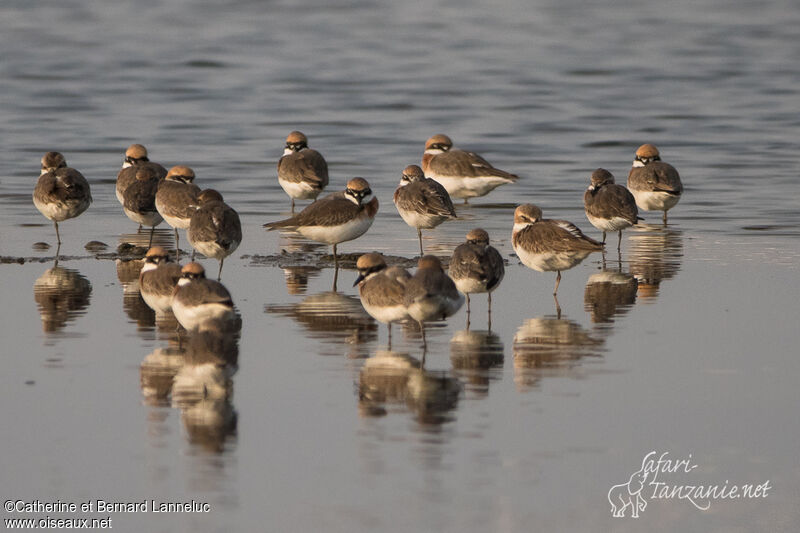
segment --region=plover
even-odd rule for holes
[[[171,308],[172,293],[182,276],[181,265],[170,261],[167,250],[160,246],[150,248],[147,252],[139,276],[139,291],[145,303],[159,315],[165,315]]]
[[[149,161],[147,149],[142,144],[132,144],[127,148],[121,169],[118,174],[116,184],[116,196],[119,202],[124,205],[124,200],[123,193],[136,179],[136,173],[139,168],[148,168],[156,174],[159,180],[164,179],[167,174],[167,170],[161,165],[157,163]]]
[[[155,171],[147,166],[136,167],[136,180],[123,192],[123,209],[127,217],[141,225],[151,226],[150,239],[148,247],[152,246],[152,241],[155,227],[164,220],[156,208],[155,200],[160,180]]]
[[[453,280],[444,272],[441,262],[436,256],[426,255],[419,258],[417,272],[406,282],[405,301],[409,316],[418,322],[422,331],[423,342],[426,346],[424,326],[425,321],[444,319],[456,313],[464,303],[464,296],[459,293]]]
[[[198,206],[197,197],[201,191],[199,187],[194,185],[195,173],[190,167],[178,165],[171,168],[166,177],[159,185],[155,200],[156,208],[168,225],[174,228],[176,243],[176,258],[180,255],[178,229],[188,229],[192,217]]]
[[[192,215],[187,233],[188,239],[194,250],[198,251],[207,257],[219,259],[218,281],[220,278],[224,259],[235,251],[242,239],[242,231],[240,219],[236,211],[225,203],[220,193],[212,189],[205,189],[198,196],[199,207]],[[192,260],[195,256],[193,251]]]
[[[328,183],[328,168],[325,159],[318,151],[308,148],[308,139],[302,132],[292,131],[287,137],[284,152],[277,165],[279,183],[291,200],[291,208],[294,213],[295,199],[316,199]]]
[[[457,149],[453,149],[453,142],[447,135],[437,134],[427,140],[422,160],[422,169],[427,177],[432,178],[441,183],[453,198],[463,198],[467,204],[469,198],[484,196],[497,187],[504,184],[515,182],[519,177],[514,174],[495,168],[478,154]]]
[[[408,225],[417,229],[420,249],[420,256],[424,255],[422,240],[422,229],[432,229],[447,220],[457,217],[449,194],[443,185],[432,179],[426,178],[421,168],[416,165],[409,165],[403,171],[400,183],[393,196],[394,203],[401,217]]]
[[[637,224],[640,219],[634,197],[626,188],[615,183],[614,176],[607,170],[599,168],[592,173],[589,186],[584,194],[585,213],[589,222],[603,233],[603,243],[605,243],[607,231],[618,231],[618,250],[620,250],[622,230]]]
[[[633,165],[628,176],[627,186],[633,195],[639,208],[648,211],[663,211],[663,223],[667,224],[667,211],[677,204],[683,192],[683,188],[679,174],[674,167],[661,161],[658,149],[653,144],[644,144],[637,149]]]
[[[58,152],[47,152],[41,160],[41,172],[33,193],[33,202],[37,209],[47,218],[54,222],[58,245],[56,255],[58,256],[61,243],[58,222],[77,217],[85,211],[92,202],[92,198],[89,184],[83,175],[77,170],[68,166],[63,155]]]
[[[279,228],[292,229],[311,240],[332,245],[335,266],[334,287],[338,273],[337,244],[358,238],[365,233],[372,225],[379,206],[377,198],[373,197],[369,184],[365,179],[358,177],[348,181],[346,190],[330,194],[306,207],[298,214],[285,220],[264,224],[270,231]]]
[[[356,265],[359,275],[355,281],[354,286],[358,285],[361,302],[368,314],[380,322],[387,324],[388,328],[388,342],[391,347],[391,328],[392,322],[405,320],[409,316],[405,303],[405,286],[411,276],[405,269],[398,267],[387,267],[384,257],[377,253],[369,253],[359,257]]]
[[[603,250],[604,245],[586,236],[572,223],[562,220],[542,219],[542,210],[538,207],[529,203],[516,207],[512,235],[512,245],[521,262],[528,267],[541,272],[550,271],[558,271],[553,295],[556,295],[561,278],[561,271],[569,269],[577,265],[591,253]]]
[[[491,293],[498,287],[504,276],[504,263],[501,255],[489,242],[489,235],[484,229],[476,228],[467,233],[465,243],[459,245],[454,251],[450,263],[448,272],[459,291],[466,295],[467,313],[467,322],[469,326],[470,304],[470,293],[488,293],[488,311],[489,329],[491,329]]]
[[[225,287],[217,281],[206,279],[204,267],[198,263],[192,262],[182,267],[182,275],[173,292],[171,303],[173,313],[180,324],[187,330],[201,329],[206,322],[216,324],[220,322],[233,322],[236,318],[231,295]]]

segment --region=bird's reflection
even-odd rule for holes
[[[295,266],[283,268],[288,295],[301,295],[306,293],[309,281],[319,275],[322,269],[316,267],[302,266],[300,267]]]
[[[614,316],[626,313],[635,302],[638,288],[637,281],[632,274],[610,270],[605,270],[589,276],[584,293],[584,309],[591,314],[591,320],[595,323],[612,323]]]
[[[46,270],[34,283],[34,297],[42,322],[43,332],[48,334],[59,332],[69,323],[85,313],[90,303],[92,286],[88,279],[76,270],[55,266]]]
[[[630,245],[628,251],[630,266],[630,272],[638,281],[638,294],[640,301],[651,302],[657,297],[662,281],[672,279],[680,269],[683,255],[683,245],[682,232],[673,228],[640,224],[634,232],[629,237]]]
[[[269,304],[265,306],[265,312],[292,318],[306,330],[311,338],[320,339],[331,345],[325,348],[321,353],[325,355],[341,355],[340,345],[348,346],[347,355],[351,357],[366,357],[368,353],[365,344],[375,341],[378,337],[378,327],[376,322],[367,314],[358,298],[336,292],[323,292],[308,296],[299,302],[288,304]]]
[[[178,342],[171,342],[169,348],[157,349],[145,357],[140,370],[140,381],[145,403],[155,407],[171,406],[180,409],[182,421],[189,443],[203,450],[215,453],[223,453],[236,433],[238,416],[233,405],[233,377],[238,368],[239,343],[239,330],[231,331],[229,322],[207,321],[201,329],[190,331]]]
[[[501,371],[504,361],[504,345],[499,336],[491,331],[475,330],[463,330],[455,333],[450,342],[451,362],[455,375],[460,378],[466,380],[468,389],[484,396],[488,391],[490,381],[501,379]]]
[[[116,264],[117,276],[123,288],[123,310],[132,322],[136,323],[139,330],[144,331],[151,330],[156,322],[156,316],[154,311],[147,306],[140,294],[138,277],[144,261],[140,259],[125,260],[117,259]]]
[[[513,340],[513,349],[515,380],[518,389],[522,391],[535,387],[542,378],[560,376],[580,378],[585,375],[584,366],[588,358],[600,357],[605,342],[604,338],[594,335],[572,320],[545,316],[526,320],[518,329]]]
[[[360,372],[358,385],[359,411],[363,416],[383,416],[393,408],[400,412],[410,411],[419,424],[424,427],[437,427],[453,419],[461,388],[458,380],[445,371],[429,371],[424,369],[420,361],[406,354],[387,350],[378,350],[373,357],[368,358]]]
[[[138,230],[136,233],[124,233],[119,235],[118,242],[121,245],[132,245],[145,251],[152,246],[160,246],[171,250],[175,248],[175,242],[173,230],[169,227],[165,228],[156,228],[153,233],[152,244],[150,241],[150,228]]]

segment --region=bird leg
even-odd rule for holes
[[[418,235],[420,251],[420,256],[421,258],[424,254],[423,250],[422,235],[421,228],[417,228],[418,230]]]
[[[488,295],[488,329],[491,333],[491,309],[492,299],[491,292],[489,292]]]
[[[60,246],[61,243],[59,230],[58,223],[57,221],[54,221],[54,224],[57,237],[57,244]]]
[[[557,275],[556,282],[553,295],[555,296],[557,294],[557,290],[559,286],[561,279],[561,274],[560,269],[558,272],[557,270]]]
[[[179,238],[178,230],[179,229],[175,228],[174,227],[176,246],[175,250],[176,252],[176,262],[180,262]]]
[[[224,257],[220,259],[219,269],[218,272],[218,276],[217,280],[220,281],[221,277],[221,273],[223,265],[224,259]]]
[[[155,226],[152,226],[151,229],[149,241],[148,248],[152,247],[152,243],[154,234],[154,230]]]

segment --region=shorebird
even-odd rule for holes
[[[302,132],[293,131],[287,136],[284,152],[277,165],[279,183],[291,200],[291,209],[294,213],[295,199],[316,199],[328,183],[328,168],[325,159],[318,151],[308,148],[308,139]]]
[[[292,229],[311,240],[332,245],[335,266],[334,285],[335,291],[338,269],[337,244],[358,238],[365,233],[372,225],[379,206],[377,198],[373,197],[369,184],[365,179],[358,177],[348,181],[346,190],[330,194],[306,207],[298,214],[285,220],[264,224],[270,231],[279,228]]]
[[[195,173],[191,168],[178,164],[170,169],[165,179],[159,184],[155,199],[156,208],[168,225],[174,228],[176,243],[176,258],[180,256],[178,229],[188,229],[192,217],[198,206],[197,197],[201,191],[193,182],[195,178]]]
[[[192,215],[187,233],[188,239],[194,250],[198,251],[207,257],[219,259],[218,281],[220,277],[224,259],[235,251],[242,239],[242,231],[240,219],[236,211],[225,203],[220,193],[212,189],[205,189],[198,196],[198,203],[200,207]],[[194,251],[191,258],[194,260]]]
[[[155,227],[164,220],[156,208],[155,200],[160,180],[156,172],[150,167],[142,166],[140,167],[130,167],[136,169],[135,180],[123,193],[123,209],[127,217],[141,225],[151,226],[150,239],[148,247],[152,246],[152,241]]]
[[[409,165],[404,169],[400,183],[393,196],[394,203],[401,217],[408,225],[417,229],[420,249],[420,256],[424,255],[422,240],[422,229],[432,229],[447,220],[457,217],[449,194],[441,184],[432,179],[426,178],[421,168],[416,165]]]
[[[453,280],[444,272],[441,262],[436,256],[426,255],[419,258],[417,272],[406,282],[405,301],[409,316],[418,322],[422,331],[423,342],[426,346],[424,322],[432,320],[444,319],[456,313],[464,303],[464,296],[459,293]]]
[[[562,220],[542,219],[542,211],[538,206],[524,203],[515,209],[512,237],[512,245],[521,262],[528,267],[541,272],[550,271],[558,271],[553,295],[556,296],[561,277],[561,271],[569,269],[577,265],[593,252],[603,250],[604,245],[586,236],[572,223]]]
[[[584,203],[586,216],[591,224],[603,233],[603,243],[605,243],[607,231],[618,231],[618,251],[620,250],[622,230],[637,224],[639,219],[637,206],[633,195],[624,187],[615,183],[614,176],[607,170],[599,168],[592,173],[589,186],[584,194]]]
[[[187,330],[193,330],[201,328],[205,323],[231,322],[236,319],[231,295],[225,287],[217,281],[206,279],[204,267],[198,263],[192,262],[182,267],[182,275],[173,292],[171,304],[173,313],[180,324]]]
[[[491,294],[498,287],[504,276],[504,263],[501,255],[489,242],[489,235],[484,229],[476,228],[467,233],[466,242],[461,244],[455,249],[451,259],[448,273],[453,280],[458,290],[466,295],[467,313],[467,324],[469,324],[470,306],[470,293],[488,293],[488,311],[489,329],[491,329]]]
[[[454,143],[447,135],[437,134],[427,140],[422,160],[422,168],[426,176],[440,182],[453,198],[463,198],[466,204],[469,198],[484,196],[497,187],[504,184],[516,182],[519,176],[496,168],[479,155],[475,153],[452,148]]]
[[[159,315],[167,313],[171,308],[172,295],[175,288],[182,275],[181,265],[171,262],[167,250],[160,246],[154,246],[147,251],[143,265],[139,274],[139,291],[145,303]]]
[[[679,174],[674,167],[661,161],[658,149],[653,144],[644,144],[638,148],[627,181],[628,188],[632,193],[639,208],[648,211],[663,210],[663,223],[667,225],[667,211],[676,205],[680,199],[683,189]]]
[[[116,187],[116,196],[119,202],[124,205],[124,200],[123,193],[136,179],[136,173],[139,168],[149,168],[156,174],[159,180],[164,179],[167,174],[167,170],[161,165],[157,163],[149,161],[147,149],[142,144],[132,144],[127,148],[123,162],[122,167],[117,176]]]
[[[83,175],[77,170],[68,166],[63,155],[58,152],[47,152],[41,160],[41,172],[33,193],[33,202],[37,209],[47,218],[53,221],[57,237],[57,258],[61,243],[58,222],[77,217],[87,209],[92,202],[92,198],[89,184]]]
[[[392,322],[405,320],[409,316],[405,303],[405,286],[411,276],[405,269],[398,267],[387,267],[384,257],[377,253],[369,253],[359,257],[356,264],[359,275],[355,281],[354,286],[358,285],[361,302],[368,314],[380,322],[387,324],[388,328],[388,342],[391,347],[391,328]]]

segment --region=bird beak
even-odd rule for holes
[[[353,284],[354,287],[358,285],[359,283],[365,279],[365,275],[363,274],[359,274],[359,275]]]

